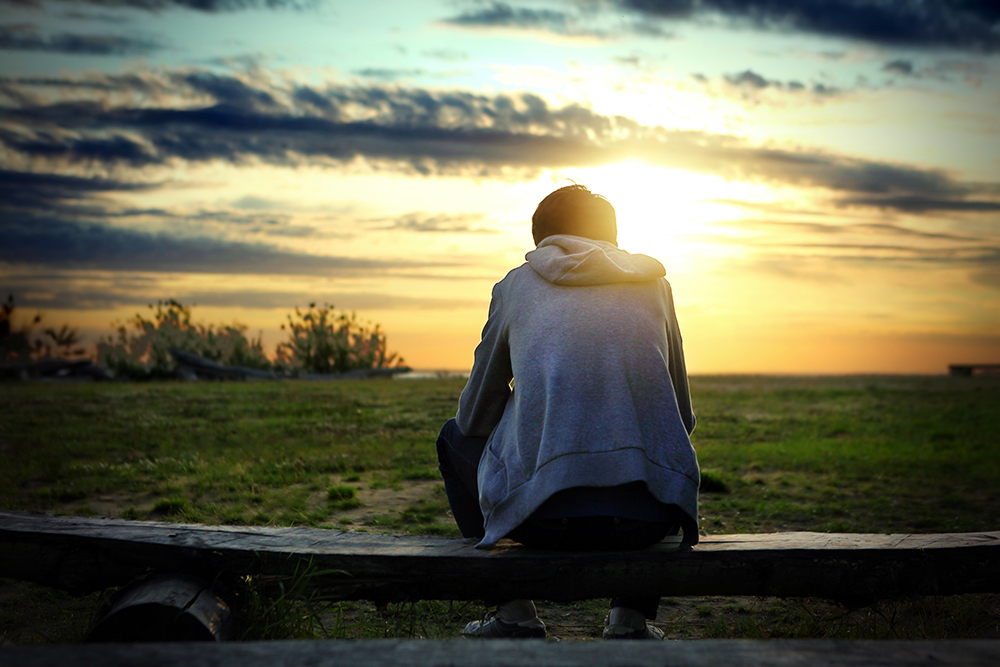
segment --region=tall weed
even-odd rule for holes
[[[168,350],[175,348],[196,354],[226,365],[268,369],[272,366],[263,350],[261,338],[247,338],[245,325],[220,326],[199,324],[191,322],[191,309],[172,299],[148,306],[154,312],[150,320],[140,314],[118,327],[114,335],[100,341],[97,347],[99,361],[118,375],[135,378],[172,376],[177,364]]]
[[[319,308],[312,302],[305,312],[296,307],[294,317],[289,314],[287,327],[282,324],[282,329],[288,329],[290,340],[277,346],[277,360],[281,364],[313,373],[337,373],[360,369],[385,368],[403,365],[403,359],[387,351],[386,337],[377,325],[361,325],[354,314],[336,313],[330,304]]]
[[[70,358],[84,356],[85,350],[80,346],[80,340],[77,330],[65,324],[59,329],[45,328],[40,335],[35,330],[35,326],[41,323],[43,316],[39,313],[26,322],[17,325],[15,314],[16,308],[13,295],[9,295],[7,301],[0,306],[0,362],[22,362],[46,358]]]

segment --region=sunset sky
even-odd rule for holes
[[[516,0],[512,2],[367,0],[0,0],[0,286],[27,314],[42,311],[48,324],[75,324],[90,343],[151,303],[171,297],[194,307],[195,319],[218,324],[244,323],[273,350],[286,314],[296,306],[327,302],[381,325],[394,349],[415,369],[469,369],[493,286],[531,250],[530,215],[543,195],[574,180],[609,198],[618,212],[620,247],[659,258],[672,284],[691,373],[942,373],[955,362],[1000,362],[1000,7],[986,0],[829,0]]]

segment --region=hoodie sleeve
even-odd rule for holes
[[[456,421],[463,434],[469,436],[488,437],[501,419],[511,392],[510,383],[513,377],[506,323],[506,318],[503,313],[501,284],[497,283],[493,290],[488,320],[483,330],[481,343],[476,347],[474,364],[467,384],[461,395]]]
[[[666,296],[668,305],[666,326],[669,350],[668,367],[681,419],[689,435],[695,430],[696,420],[692,406],[684,356],[682,338],[674,307],[671,288],[668,282],[664,280],[666,284]]]

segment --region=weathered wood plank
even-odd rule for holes
[[[184,571],[208,577],[254,574],[262,579],[287,577],[308,565],[324,572],[310,578],[309,588],[335,598],[385,601],[423,599],[478,599],[507,596],[559,600],[658,594],[666,596],[739,595],[818,597],[853,602],[910,594],[926,595],[1000,592],[1000,532],[926,535],[876,535],[793,533],[707,536],[694,550],[680,551],[676,542],[665,542],[649,549],[623,553],[544,553],[515,545],[488,550],[474,549],[474,540],[368,534],[300,528],[210,526],[71,517],[0,511],[0,576],[30,581],[79,593],[119,585],[150,571]]]
[[[1000,663],[1000,642],[992,640],[913,641],[782,640],[762,641],[713,640],[665,642],[607,642],[479,641],[372,640],[366,641],[296,641],[210,644],[200,643],[18,647],[0,647],[0,664],[23,667],[132,667],[273,667],[299,665],[318,667],[451,667],[458,664],[464,667],[566,667],[585,664],[606,667],[717,667],[760,667],[778,665],[785,667],[866,667],[873,665],[899,667],[993,667]]]

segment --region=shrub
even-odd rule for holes
[[[41,322],[42,314],[36,314],[29,322],[16,327],[14,323],[15,304],[13,295],[9,295],[0,312],[0,362],[15,362],[46,358],[65,358],[78,357],[85,354],[85,350],[78,346],[80,342],[77,331],[66,324],[58,330],[46,327],[40,336],[34,332],[34,326]]]
[[[191,307],[186,307],[171,298],[148,307],[154,311],[152,319],[145,319],[139,314],[124,324],[118,326],[116,334],[100,341],[97,347],[99,361],[117,374],[131,377],[166,376],[172,375],[177,365],[168,349],[176,348],[202,356],[222,364],[263,369],[270,369],[271,363],[264,354],[260,337],[253,339],[246,338],[246,325],[218,326],[191,323]]]
[[[322,373],[337,373],[360,369],[384,368],[402,365],[403,360],[394,353],[387,353],[386,338],[377,325],[363,325],[358,322],[354,313],[338,315],[330,304],[318,309],[315,303],[311,303],[306,311],[295,308],[295,316],[289,315],[287,327],[290,335],[289,341],[278,345],[277,358],[279,363],[309,372]]]

